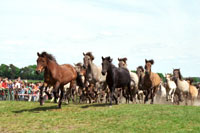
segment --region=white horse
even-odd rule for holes
[[[164,100],[162,99],[166,98],[166,89],[162,83],[160,83],[160,85],[159,89],[156,94],[156,100]]]
[[[182,93],[185,99],[185,103],[187,106],[187,102],[189,94],[189,83],[187,81],[183,80],[180,70],[181,69],[174,69],[173,72],[174,77],[176,85],[177,85],[177,91],[179,99],[178,103],[179,105],[179,101],[182,101],[181,97]]]
[[[174,95],[177,87],[176,84],[172,79],[172,75],[170,74],[165,74],[165,75],[167,82],[167,91],[168,89],[167,96],[167,100],[171,100],[172,104],[174,101]]]

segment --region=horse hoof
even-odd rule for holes
[[[109,108],[112,108],[112,105],[110,105]]]
[[[40,101],[40,106],[43,106],[44,102],[42,101]]]

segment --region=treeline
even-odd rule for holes
[[[43,80],[43,74],[36,74],[35,69],[36,71],[36,65],[31,65],[21,68],[19,68],[12,64],[8,65],[4,64],[1,64],[0,67],[0,77],[4,77],[5,79],[5,77],[9,79],[15,79],[19,77],[21,77],[21,79],[25,79],[38,80]]]

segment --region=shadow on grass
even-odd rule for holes
[[[81,106],[81,108],[85,108],[94,107],[109,107],[110,105],[111,104],[107,104],[106,103],[102,104],[92,104]],[[113,106],[116,104],[111,105]]]
[[[31,109],[24,109],[16,111],[11,111],[14,113],[19,113],[28,112],[39,113],[41,111],[46,111],[55,109],[59,109],[58,108],[55,104],[55,106],[49,106],[51,107],[47,106],[49,107],[43,107],[45,106],[38,107]]]

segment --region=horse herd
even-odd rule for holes
[[[94,57],[91,52],[83,53],[83,63],[78,63],[73,65],[67,64],[59,65],[54,57],[50,54],[46,52],[38,53],[36,54],[38,55],[36,72],[39,73],[44,72],[44,82],[42,87],[40,87],[40,105],[43,105],[44,101],[44,91],[48,97],[54,99],[54,102],[58,102],[58,107],[61,108],[62,101],[65,100],[69,102],[71,99],[75,102],[84,103],[109,102],[111,106],[113,101],[117,104],[122,102],[124,98],[128,104],[131,100],[134,103],[148,102],[149,99],[151,99],[150,103],[153,104],[154,103],[154,99],[163,98],[167,101],[174,104],[178,104],[184,100],[186,105],[188,104],[187,100],[191,100],[191,105],[198,96],[198,89],[192,85],[192,80],[184,80],[181,74],[180,69],[174,69],[172,74],[165,74],[166,82],[162,81],[158,74],[151,71],[151,68],[154,63],[154,60],[145,60],[145,67],[139,66],[138,65],[136,73],[129,71],[127,67],[127,58],[118,58],[119,63],[117,67],[112,64],[112,57],[102,57],[102,65],[98,66],[93,63]],[[53,94],[53,98],[52,98],[51,91]]]

